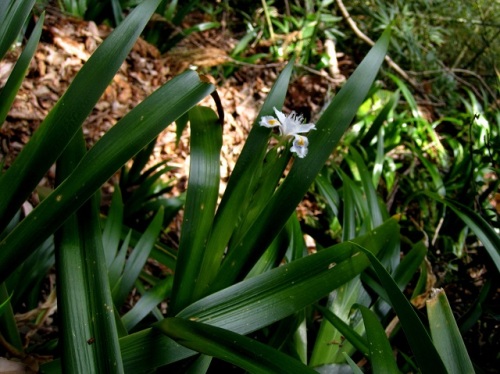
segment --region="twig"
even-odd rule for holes
[[[458,82],[468,87],[475,92],[478,97],[482,96],[472,84],[457,76],[459,74],[469,75],[477,79],[482,86],[494,100],[493,103],[494,106],[498,106],[496,99],[497,95],[495,93],[487,83],[482,76],[475,72],[467,69],[457,68],[447,68],[444,64],[440,63],[442,68],[437,70],[430,70],[418,72],[410,71],[408,73],[415,76],[419,75],[424,76],[434,75],[441,74],[444,72],[451,74]]]
[[[344,18],[348,24],[355,34],[357,36],[366,43],[372,46],[376,43],[366,35],[359,29],[342,2],[342,0],[335,0]],[[385,60],[391,68],[395,71],[415,89],[419,92],[423,93],[423,91],[419,84],[414,80],[396,63],[386,54]]]

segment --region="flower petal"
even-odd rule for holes
[[[307,124],[293,123],[289,121],[284,132],[285,134],[290,135],[294,135],[302,133],[306,133],[313,129],[317,129],[316,128],[314,124]]]
[[[294,138],[292,146],[290,149],[292,152],[296,153],[299,158],[303,158],[307,155],[308,151],[308,147],[307,149],[309,143],[307,138],[303,136],[298,135],[294,135]]]
[[[263,116],[260,121],[260,125],[266,127],[270,128],[275,127],[281,126],[280,122],[275,118],[271,116]]]
[[[282,126],[286,126],[285,125],[287,121],[287,116],[282,112],[278,110],[274,107],[273,108],[278,119],[282,125]]]

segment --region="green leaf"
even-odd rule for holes
[[[138,302],[134,306],[131,310],[126,313],[122,318],[122,322],[127,331],[130,331],[143,319],[160,303],[164,300],[171,289],[173,277],[169,277],[160,281],[152,288],[142,295]]]
[[[301,310],[306,306],[316,301],[358,274],[367,266],[368,260],[358,252],[354,251],[352,243],[342,243],[307,257],[302,258],[258,276],[251,278],[199,300],[179,313],[177,317],[210,324],[241,334],[247,334],[271,324]],[[182,348],[169,339],[149,330],[144,330],[121,339],[122,353],[126,371],[131,372],[153,368],[171,363],[194,354],[192,351]],[[398,237],[398,226],[395,220],[389,220],[373,232],[355,239],[356,243],[366,246],[377,253],[384,247],[393,244],[394,239]]]
[[[172,293],[172,299],[168,310],[174,315],[195,300],[195,288],[201,288],[198,280],[203,259],[203,255],[208,236],[212,227],[219,192],[220,172],[220,152],[222,144],[222,128],[215,113],[211,109],[203,107],[194,107],[189,113],[191,129],[191,143],[189,180],[183,221]]]
[[[109,268],[115,257],[116,256],[120,240],[123,221],[123,209],[124,209],[121,192],[119,187],[115,185],[115,189],[112,196],[111,204],[103,230],[102,238],[107,267]]]
[[[414,276],[417,271],[422,265],[427,253],[427,248],[423,242],[417,242],[412,248],[403,258],[401,262],[391,275],[401,291],[403,291]],[[377,312],[380,316],[385,316],[390,311],[391,307],[381,297],[375,304],[372,309]]]
[[[354,148],[350,147],[349,151],[356,164],[361,180],[363,187],[364,194],[366,198],[368,206],[368,211],[370,212],[371,218],[372,229],[380,225],[383,221],[383,214],[381,208],[379,204],[377,195],[372,179],[371,175],[362,158],[358,151]]]
[[[432,339],[449,373],[466,374],[475,372],[471,361],[464,343],[445,293],[443,289],[434,289],[430,297],[426,302],[427,311]]]
[[[16,0],[12,1],[4,1],[0,2],[0,58],[1,60],[18,36],[25,22],[35,3],[35,0]]]
[[[45,119],[7,171],[0,176],[0,231],[2,230],[39,182],[43,176],[61,154],[71,139],[76,133],[97,102],[119,68],[157,6],[160,0],[147,0],[135,8],[121,25],[114,30],[92,55],[75,77],[67,90],[50,112]]]
[[[61,333],[60,337],[62,356],[62,365],[65,371],[78,373],[91,372],[98,370],[97,350],[86,342],[94,337],[90,321],[91,305],[89,298],[86,269],[85,250],[80,241],[81,237],[79,231],[77,214],[73,213],[55,234],[56,265],[58,285],[58,312],[60,316],[60,323]],[[81,136],[76,136],[70,144],[57,165],[56,180],[57,184],[67,176],[84,155],[85,147]]]
[[[98,212],[98,200],[92,197],[76,214],[72,214],[56,235],[56,249],[58,285],[58,310],[61,320],[62,363],[65,372],[78,373],[101,372],[119,373],[123,371],[113,307],[103,250]],[[85,152],[83,133],[73,139],[58,163],[56,179],[59,181],[72,171]]]
[[[398,103],[400,95],[399,90],[392,94],[389,101],[387,102],[374,120],[370,128],[360,141],[360,145],[364,148],[368,148],[370,146],[371,142],[375,136],[379,133],[382,128],[384,123],[387,119],[390,113]]]
[[[412,306],[401,291],[398,286],[380,262],[369,250],[360,247],[361,251],[368,257],[385,290],[394,310],[397,314],[411,348],[414,353],[420,369],[424,374],[429,373],[446,373],[446,369],[423,324],[417,315]]]
[[[90,301],[89,322],[92,334],[84,343],[91,346],[96,353],[98,363],[96,372],[117,373],[123,373],[123,367],[114,310],[102,245],[101,232],[99,221],[99,201],[96,197],[84,204],[78,213],[78,231],[81,237],[81,244],[84,248],[83,255],[85,261],[84,265],[87,297]],[[82,341],[78,340],[77,344],[81,347]],[[69,293],[67,289],[63,292]]]
[[[393,354],[392,349],[384,330],[377,317],[371,310],[361,305],[357,306],[361,311],[364,321],[370,354],[369,355],[370,360],[374,374],[389,374],[391,373],[400,374]]]
[[[21,85],[32,58],[35,52],[41,35],[43,23],[46,14],[43,11],[23,51],[19,57],[17,62],[4,86],[0,90],[0,129],[5,121],[9,110]]]
[[[280,372],[287,373],[316,373],[313,369],[277,350],[255,340],[224,329],[175,317],[165,319],[154,326],[181,344],[189,348],[205,354],[211,356],[224,360],[240,367],[252,373],[267,373],[272,374]]]
[[[316,177],[315,181],[318,191],[325,200],[328,206],[332,212],[334,216],[339,216],[339,211],[340,199],[339,194],[334,188],[326,175],[322,173]],[[354,238],[354,232],[352,236]]]
[[[292,167],[286,178],[245,236],[226,257],[211,290],[219,290],[239,279],[243,278],[284,225],[335,148],[356,114],[359,106],[364,100],[377,74],[386,52],[391,32],[387,29],[356,70],[332,101],[316,125],[317,129],[309,133],[309,154],[304,158],[295,159]]]
[[[147,260],[162,228],[163,212],[161,208],[157,213],[148,227],[135,246],[134,249],[129,256],[125,265],[119,286],[113,298],[116,305],[121,306],[125,300],[128,294],[131,290]]]
[[[484,219],[471,209],[464,205],[455,201],[438,199],[443,203],[451,208],[463,222],[469,226],[482,243],[493,261],[498,271],[500,271],[500,237],[491,226]]]
[[[2,300],[0,306],[0,316],[2,316],[4,312],[5,311],[6,311],[10,304],[10,301],[12,297],[12,293],[11,295],[8,295],[5,299],[2,294]],[[2,285],[1,287],[5,290],[5,285]]]
[[[132,235],[132,230],[129,231],[116,255],[116,256],[108,267],[108,274],[109,280],[112,290],[116,290],[117,293],[120,286],[119,286],[126,261],[126,256],[128,252],[130,240]]]
[[[105,134],[86,154],[67,179],[51,194],[36,207],[7,237],[0,242],[0,280],[2,280],[42,242],[64,222],[66,218],[80,206],[127,161],[150,142],[170,123],[198,102],[213,90],[213,86],[200,81],[197,74],[191,70],[173,79],[150,96],[143,102],[137,106]]]
[[[356,364],[348,355],[347,353],[343,352],[343,354],[345,358],[352,370],[354,374],[363,374],[363,372]]]
[[[316,305],[316,308],[323,314],[324,318],[328,321],[352,344],[355,348],[361,352],[366,356],[369,356],[369,351],[368,344],[365,338],[361,337],[355,330],[335,314],[330,311],[330,310],[319,305]]]
[[[268,144],[270,130],[258,125],[260,116],[273,113],[273,107],[279,108],[283,106],[294,63],[290,61],[281,73],[267,97],[257,118],[250,132],[229,180],[215,216],[212,231],[208,240],[199,278],[199,283],[203,289],[202,295],[207,295],[207,285],[211,284],[219,269],[221,261],[229,241],[236,227],[241,214],[240,210],[233,208],[244,206],[247,200],[252,187],[255,182],[255,176],[261,166]]]
[[[16,321],[14,317],[14,311],[11,302],[12,293],[10,296],[4,282],[0,286],[0,330],[2,334],[2,338],[5,340],[21,354],[24,352],[23,344],[20,333],[16,324]]]
[[[439,171],[436,165],[427,159],[422,153],[422,152],[417,149],[412,147],[412,149],[429,173],[431,177],[434,187],[434,191],[438,193],[443,198],[446,194],[446,189],[443,180]]]

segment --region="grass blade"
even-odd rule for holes
[[[497,269],[500,271],[500,237],[488,223],[484,219],[471,209],[464,205],[457,202],[453,202],[449,200],[439,200],[451,208],[464,223],[468,225],[482,243],[493,261]]]
[[[58,285],[57,289],[58,295],[58,311],[60,315],[62,362],[62,366],[65,372],[83,373],[88,372],[94,372],[98,370],[96,351],[85,342],[93,337],[92,324],[90,320],[89,310],[91,309],[87,289],[85,253],[81,245],[77,214],[73,213],[55,235],[56,265]],[[67,176],[84,155],[85,149],[82,137],[77,136],[69,145],[58,164],[56,177],[58,183]]]
[[[369,348],[366,339],[362,337],[346,323],[335,314],[326,308],[316,304],[316,307],[331,324],[358,350],[366,356],[370,355],[369,354]]]
[[[142,295],[136,305],[122,317],[122,322],[127,331],[130,331],[143,319],[162,301],[164,300],[171,289],[173,277],[169,277],[160,281],[152,288]]]
[[[390,113],[396,106],[399,100],[400,94],[398,90],[393,94],[392,94],[388,102],[384,106],[375,119],[372,124],[370,128],[360,141],[360,145],[364,148],[369,148],[370,144],[374,137],[378,134],[384,123],[387,119]]]
[[[368,211],[370,212],[371,224],[372,229],[380,225],[384,220],[383,213],[380,206],[375,188],[373,184],[372,177],[367,167],[358,151],[354,148],[350,148],[350,153],[357,166],[363,187],[364,194],[368,205]]]
[[[363,374],[363,372],[349,356],[348,354],[344,352],[343,354],[346,360],[354,374]]]
[[[62,325],[62,334],[61,338],[63,354],[62,363],[65,372],[78,373],[101,372],[119,373],[123,371],[109,283],[104,258],[98,212],[98,200],[94,197],[85,203],[79,211],[71,216],[58,232],[56,250],[58,281],[58,296]],[[57,167],[59,181],[72,171],[86,151],[83,134],[72,139]]]
[[[84,204],[78,213],[78,227],[84,248],[85,268],[85,280],[87,284],[87,296],[90,301],[90,323],[92,334],[84,343],[91,346],[97,356],[98,361],[97,372],[114,373],[124,373],[123,367],[114,310],[102,245],[101,232],[99,221],[99,201],[95,196]]]
[[[22,354],[23,350],[23,345],[20,334],[15,321],[13,308],[11,302],[12,293],[10,296],[4,282],[0,286],[0,330],[3,339],[21,354]]]
[[[122,229],[124,205],[123,206],[122,195],[119,187],[115,185],[115,189],[112,196],[111,204],[103,230],[102,238],[107,267],[109,268],[117,253]]]

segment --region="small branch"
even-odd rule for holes
[[[359,29],[342,2],[342,0],[335,0],[344,18],[348,24],[355,34],[357,36],[366,43],[372,46],[376,43],[366,35]],[[422,89],[418,83],[414,80],[396,63],[386,54],[385,60],[391,68],[412,86],[416,90],[422,93]]]

